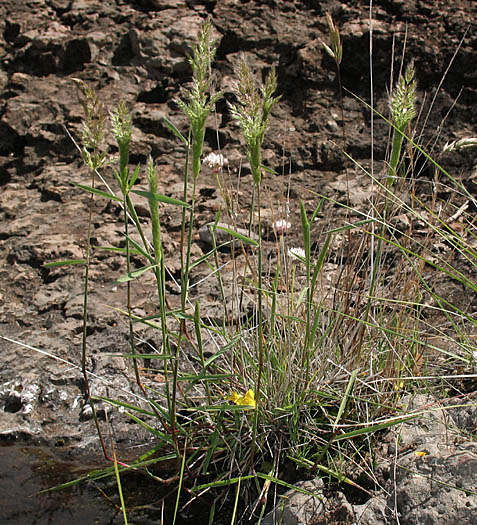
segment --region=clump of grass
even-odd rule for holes
[[[191,60],[192,83],[177,104],[189,119],[189,131],[183,135],[170,121],[165,122],[186,148],[182,201],[161,195],[155,165],[151,158],[146,169],[148,190],[135,189],[140,169],[128,170],[132,123],[127,107],[121,102],[112,113],[113,130],[119,146],[119,168],[114,172],[122,197],[115,197],[94,187],[82,187],[92,194],[119,201],[124,210],[125,274],[117,280],[128,287],[127,303],[131,351],[137,381],[145,395],[145,405],[137,406],[107,398],[92,398],[124,408],[126,415],[151,433],[157,443],[153,450],[127,467],[114,458],[115,476],[128,469],[142,469],[152,480],[164,484],[177,482],[177,498],[173,516],[177,516],[181,488],[196,496],[213,493],[212,516],[222,490],[235,488],[235,506],[240,495],[255,494],[256,502],[249,502],[249,511],[263,516],[270,484],[290,487],[281,470],[288,461],[308,471],[357,486],[347,473],[350,468],[364,472],[372,450],[368,436],[413,416],[393,417],[401,392],[414,389],[415,380],[425,369],[423,362],[425,350],[439,350],[427,341],[430,331],[442,332],[423,318],[430,297],[453,329],[451,339],[463,352],[450,352],[451,358],[464,361],[472,348],[467,327],[477,324],[473,316],[435,293],[425,274],[426,265],[475,293],[477,285],[463,273],[432,251],[432,238],[445,241],[475,269],[477,257],[474,249],[443,217],[414,197],[410,204],[399,195],[413,188],[413,172],[405,173],[402,148],[404,140],[421,153],[469,199],[469,192],[414,143],[409,126],[415,115],[416,93],[413,65],[399,81],[391,102],[391,124],[394,134],[388,173],[383,182],[360,166],[379,189],[373,214],[347,209],[358,218],[332,228],[323,224],[322,235],[314,239],[313,224],[327,205],[339,205],[321,194],[311,211],[300,201],[302,247],[287,245],[284,222],[277,231],[276,262],[270,270],[264,270],[262,227],[262,180],[272,172],[262,164],[262,150],[273,107],[278,101],[276,72],[272,69],[261,87],[244,59],[239,62],[236,103],[228,106],[244,137],[254,188],[250,209],[248,235],[218,225],[219,215],[211,232],[224,228],[244,249],[232,250],[233,283],[237,283],[233,307],[226,302],[222,257],[213,235],[213,248],[195,261],[192,256],[197,181],[201,175],[206,122],[222,92],[215,92],[211,66],[215,52],[209,21],[204,24]],[[166,284],[166,261],[161,241],[160,205],[182,207],[181,248],[181,305],[177,310],[169,306]],[[234,309],[239,322],[225,322],[235,316],[224,314],[222,325],[207,322],[200,301],[190,302],[190,273],[202,266],[218,277],[224,312]],[[133,329],[137,323],[159,332],[163,345],[146,357],[163,362],[164,390],[145,384],[139,376]],[[90,88],[82,87],[92,102],[85,110],[84,160],[93,173],[102,168],[105,158],[98,145],[103,128],[93,109],[98,106]],[[147,271],[153,272],[157,286],[158,314],[146,318],[133,315],[131,287]],[[364,239],[348,250],[343,269],[330,281],[327,270],[335,240],[343,234]],[[147,239],[130,198],[131,191],[146,198],[151,214],[152,240]],[[406,232],[392,222],[399,213],[406,213],[413,220],[424,221],[430,230],[427,240],[415,240],[411,226]],[[329,16],[332,40],[327,49],[339,66],[342,54],[339,32]],[[157,474],[157,466],[172,459],[176,461],[176,473],[166,481]],[[132,270],[130,260],[132,250],[145,261],[142,269]],[[245,295],[251,298],[254,310],[248,315],[239,309]],[[475,239],[475,223],[466,215],[464,232]],[[204,333],[218,350],[208,357],[204,343]],[[141,242],[133,241],[129,223],[138,231]],[[396,271],[390,277],[387,265],[393,257]],[[399,172],[403,181],[398,190],[393,182]],[[471,143],[448,145],[448,151]],[[239,275],[239,266],[251,272]],[[182,366],[187,357],[190,372]]]

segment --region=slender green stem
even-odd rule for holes
[[[389,169],[390,185],[392,185],[397,176],[398,165],[399,165],[401,158],[401,152],[403,140],[404,136],[401,130],[395,127],[394,131],[390,162],[389,165]]]
[[[131,257],[129,237],[129,222],[127,210],[127,193],[123,193],[123,206],[124,228],[126,239],[126,264],[127,274],[130,274],[131,270]],[[136,355],[134,336],[132,308],[131,298],[132,288],[131,281],[127,281],[127,307],[129,323],[129,342],[132,355]],[[141,381],[136,356],[133,360],[134,371],[137,384],[144,390]]]
[[[264,361],[264,350],[265,352],[264,342],[262,312],[263,293],[262,270],[262,245],[261,222],[261,197],[260,184],[256,184],[257,194],[258,234],[258,274],[257,278],[258,288],[257,327],[258,370],[257,375],[255,391],[256,408],[254,412],[253,429],[250,456],[250,463],[253,470],[254,468],[254,459],[258,429],[261,397],[261,389]]]
[[[84,380],[85,396],[86,401],[89,402],[91,398],[91,394],[89,385],[89,381],[86,367],[87,351],[87,330],[88,320],[87,316],[88,306],[89,280],[89,274],[91,254],[91,244],[92,222],[92,212],[94,200],[94,195],[92,192],[89,199],[88,220],[88,225],[86,245],[86,258],[84,283],[83,310],[82,344],[82,358],[81,363]],[[95,181],[94,172],[92,172],[91,179],[91,187],[94,187]]]
[[[152,233],[155,267],[154,271],[155,273],[159,305],[162,339],[162,353],[166,355],[170,355],[170,346],[169,333],[166,315],[167,311],[165,281],[165,267],[161,235],[161,228],[159,214],[158,201],[150,197],[149,202],[149,207],[151,215]],[[147,168],[147,172],[149,183],[149,189],[151,193],[157,193],[157,171],[151,158]],[[166,393],[169,411],[171,411],[172,402],[169,388],[168,377],[168,361],[164,360],[164,370]],[[176,445],[176,453],[178,450],[175,432],[172,432],[172,436]],[[173,426],[172,420],[170,425]]]
[[[200,169],[200,159],[202,152],[203,143],[198,146],[194,143],[192,150],[192,155],[193,177],[191,202],[189,212],[189,219],[187,235],[186,253],[185,260],[182,255],[181,280],[181,311],[183,315],[186,311],[189,287],[189,279],[191,252],[194,221],[197,181]],[[176,425],[177,397],[177,382],[180,360],[180,355],[183,342],[186,332],[186,321],[184,317],[180,320],[180,330],[175,353],[175,357],[173,367],[172,394],[170,411],[171,423],[174,434]],[[184,235],[186,225],[185,224],[186,215],[183,213],[183,222],[181,228],[182,235]],[[184,187],[184,194],[187,195],[187,188],[188,179],[186,177]]]

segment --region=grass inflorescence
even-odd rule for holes
[[[289,246],[286,235],[291,223],[284,219],[274,222],[276,260],[272,269],[264,261],[262,181],[272,172],[262,164],[262,149],[277,96],[277,78],[273,68],[261,86],[243,57],[237,70],[236,99],[228,106],[242,133],[254,183],[246,232],[237,231],[229,190],[220,176],[228,164],[221,153],[203,157],[205,131],[208,118],[222,94],[216,90],[212,67],[215,51],[211,22],[205,22],[190,61],[193,80],[176,103],[188,118],[189,130],[179,131],[171,121],[166,123],[185,150],[183,199],[161,196],[156,166],[151,158],[146,167],[148,190],[136,189],[140,167],[130,171],[129,163],[132,123],[128,108],[121,102],[111,113],[112,128],[119,147],[119,166],[113,170],[122,197],[116,197],[95,188],[94,180],[86,190],[93,196],[112,199],[122,204],[125,242],[125,273],[117,279],[127,287],[130,357],[145,400],[142,406],[86,395],[88,403],[105,402],[124,409],[126,414],[150,433],[155,442],[154,450],[129,466],[118,462],[113,448],[114,473],[141,468],[153,481],[177,487],[174,521],[178,511],[180,493],[211,498],[211,520],[224,490],[232,490],[235,520],[239,508],[260,517],[264,512],[270,487],[290,487],[284,466],[292,464],[305,472],[357,486],[357,479],[372,478],[373,435],[413,416],[399,411],[401,394],[423,387],[422,376],[433,378],[435,360],[475,367],[472,334],[477,320],[462,307],[453,304],[434,289],[425,270],[430,268],[475,294],[477,284],[433,247],[444,242],[475,271],[477,265],[475,221],[462,209],[452,209],[453,202],[446,203],[447,216],[438,205],[437,191],[430,203],[421,201],[414,191],[416,179],[410,154],[424,156],[435,169],[435,186],[446,184],[475,207],[474,197],[413,140],[412,123],[417,114],[415,70],[411,62],[391,95],[389,124],[393,137],[389,161],[381,178],[350,159],[375,188],[370,211],[353,210],[325,195],[315,194],[316,204],[309,210],[303,200],[297,203],[301,220],[301,246]],[[196,260],[193,256],[197,183],[204,165],[212,166],[225,202],[226,227],[219,221],[220,213],[211,227],[212,249]],[[166,285],[167,265],[161,239],[161,206],[178,206],[182,209],[181,236],[180,307],[171,308]],[[80,82],[85,117],[82,154],[93,176],[106,162],[100,145],[104,127],[104,115],[93,89]],[[134,335],[138,324],[160,334],[161,345],[148,356],[162,363],[163,388],[152,386],[140,376]],[[209,270],[208,279],[216,279],[223,303],[222,322],[209,322],[200,299],[191,300],[191,272],[200,266]],[[157,286],[157,316],[134,316],[131,289],[144,272],[153,272]],[[150,212],[152,237],[148,239],[132,202],[131,191],[146,199]],[[347,209],[347,223],[323,226],[317,238],[314,225],[336,205]],[[332,41],[325,48],[339,67],[343,51],[337,26],[327,17]],[[345,238],[349,244],[338,268],[334,267],[332,251]],[[158,463],[175,461],[175,472],[165,480],[157,472]],[[224,254],[216,239],[219,232],[229,234],[230,253]],[[475,139],[448,143],[446,152],[475,145]],[[139,270],[131,268],[131,251],[145,264]],[[426,225],[427,235],[415,238],[415,223]],[[85,339],[82,369],[88,386]],[[231,271],[224,272],[224,257],[232,258]],[[85,266],[92,264],[89,240]],[[214,352],[204,345],[206,340],[214,342]],[[85,286],[85,327],[88,290]],[[461,229],[454,225],[456,217],[461,221]]]

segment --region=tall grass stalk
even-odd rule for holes
[[[128,201],[129,193],[135,182],[139,173],[139,169],[135,170],[131,177],[129,170],[129,156],[132,128],[132,118],[124,102],[120,102],[111,116],[113,131],[116,138],[119,149],[119,170],[113,170],[119,185],[123,200],[122,204],[124,225],[124,232],[126,240],[126,270],[127,274],[131,274],[131,256],[129,234],[129,222],[128,211],[131,207]],[[129,342],[132,355],[136,355],[132,313],[131,294],[131,289],[132,285],[129,279],[126,284],[127,288],[127,306],[129,325]],[[133,358],[134,370],[137,384],[141,386],[144,394],[146,394],[141,382],[136,356]]]
[[[82,153],[83,159],[90,172],[90,184],[93,189],[95,186],[95,172],[104,165],[105,159],[105,155],[102,149],[105,115],[103,106],[94,90],[81,80],[76,79],[76,83],[78,87],[80,95],[80,102],[83,108],[84,116],[83,122],[82,145]],[[86,401],[90,402],[91,397],[86,369],[87,349],[88,300],[89,282],[89,273],[91,261],[91,250],[92,218],[94,198],[94,193],[91,193],[89,198],[88,213],[88,221],[86,243],[85,268],[83,303],[82,354],[82,358],[81,362],[85,385]]]
[[[391,95],[391,120],[394,131],[389,166],[389,186],[392,186],[397,174],[398,165],[401,164],[401,172],[404,176],[404,158],[401,156],[405,130],[416,115],[415,102],[416,97],[415,92],[416,87],[414,65],[411,63],[406,70],[406,73],[400,77],[395,93]],[[384,239],[385,233],[388,227],[388,201],[389,195],[387,191],[384,195],[384,204],[381,209],[377,208],[374,211],[378,213],[378,219],[381,225],[380,233],[376,247],[376,251],[371,269],[369,297],[374,296],[381,268],[381,260],[385,243]],[[372,300],[369,300],[366,306],[364,320],[367,321],[369,315],[373,304]],[[357,347],[361,349],[363,333],[361,328]]]
[[[266,346],[263,331],[263,280],[262,249],[261,192],[262,168],[261,150],[268,124],[270,112],[273,106],[281,97],[273,97],[277,87],[277,80],[274,68],[266,77],[265,85],[258,89],[254,78],[246,62],[245,57],[242,57],[239,64],[237,90],[236,94],[238,102],[236,105],[230,105],[231,112],[241,128],[247,147],[247,156],[249,161],[254,183],[254,187],[257,198],[257,212],[258,216],[257,225],[258,244],[257,251],[257,332],[258,366],[255,390],[255,399],[257,406],[255,410],[250,458],[252,469],[254,468],[255,443],[258,430],[262,377]],[[251,210],[251,224],[253,219],[253,204]]]
[[[85,258],[82,262],[85,269],[84,277],[82,322],[82,344],[81,367],[84,383],[85,405],[89,404],[105,458],[111,461],[117,461],[108,454],[106,444],[98,420],[95,404],[91,394],[90,386],[87,368],[87,342],[88,320],[88,305],[91,258],[91,240],[93,229],[93,222],[92,218],[95,192],[95,174],[106,164],[106,155],[103,149],[104,130],[106,117],[104,107],[99,97],[91,86],[79,79],[74,79],[78,89],[80,103],[83,109],[82,145],[80,149],[83,160],[90,173],[90,187],[93,191],[89,195]],[[81,261],[65,261],[75,264]]]
[[[186,224],[186,210],[183,209],[181,229],[181,312],[185,317],[189,290],[189,275],[191,263],[191,251],[194,222],[197,181],[200,173],[205,133],[206,119],[223,93],[214,91],[213,80],[211,73],[211,65],[216,52],[216,47],[211,35],[212,27],[209,19],[203,24],[199,36],[199,40],[189,61],[192,68],[192,86],[188,89],[184,90],[183,99],[178,100],[177,104],[189,119],[190,129],[189,135],[192,139],[192,158],[191,162],[192,176],[191,204],[189,209],[188,224]],[[174,363],[171,405],[171,416],[172,430],[175,434],[176,418],[177,380],[183,338],[186,334],[186,321],[184,316],[181,321],[179,337]],[[184,202],[189,198],[189,170],[188,161],[186,163],[184,178]],[[186,225],[188,229],[186,237]],[[186,253],[184,258],[184,248]]]

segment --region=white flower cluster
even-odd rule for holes
[[[305,251],[304,249],[300,248],[289,248],[288,251],[288,255],[289,257],[297,259],[303,262],[306,256]]]
[[[222,154],[210,153],[204,158],[204,162],[208,164],[209,167],[218,172],[219,171],[223,168],[223,166],[228,164],[228,160]]]
[[[291,227],[291,223],[283,219],[281,219],[274,222],[273,227],[275,231],[278,235],[281,235],[287,232]]]

